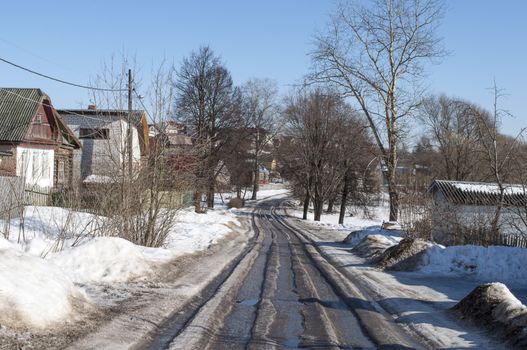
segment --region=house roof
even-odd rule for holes
[[[33,119],[40,105],[46,100],[53,113],[62,137],[63,142],[77,148],[81,147],[80,142],[59,116],[51,105],[49,96],[42,92],[42,90],[35,88],[0,88],[0,141],[22,142],[26,135]]]
[[[20,88],[0,88],[0,140],[5,141],[12,141],[19,142],[23,140],[34,116],[45,94],[40,89]]]
[[[101,109],[97,108],[95,109],[60,109],[56,111],[62,116],[77,116],[75,115],[88,116],[91,118],[96,118],[102,120],[115,118],[116,117],[125,120],[128,118],[128,110],[106,109]],[[146,117],[146,113],[141,110],[133,110],[131,116],[131,123],[137,128],[140,140],[141,155],[147,155],[149,148],[149,126]]]
[[[428,189],[428,192],[433,194],[440,191],[450,203],[456,204],[473,205],[495,205],[499,202],[500,194],[499,186],[494,183],[460,181],[444,180],[435,180]],[[504,184],[504,204],[507,206],[522,206],[527,204],[527,186],[516,184]]]
[[[94,118],[98,118],[103,120],[109,118],[116,117],[127,120],[128,116],[128,110],[106,109],[58,109],[57,112],[61,115],[78,115],[89,116]],[[131,121],[133,124],[142,128],[144,127],[143,123],[147,120],[144,118],[145,112],[141,110],[132,110],[132,117]],[[148,124],[145,126],[148,127]]]

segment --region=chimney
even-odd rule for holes
[[[96,110],[97,108],[95,104],[92,104],[88,105],[88,110]]]

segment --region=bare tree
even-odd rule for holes
[[[420,119],[426,127],[426,131],[432,138],[432,140],[440,156],[441,165],[438,169],[436,176],[450,180],[481,180],[479,171],[480,163],[480,157],[478,157],[480,145],[479,144],[478,119],[483,118],[483,115],[476,116],[473,111],[477,108],[468,102],[458,99],[449,98],[443,95],[439,97],[429,97],[424,100],[420,109]]]
[[[83,186],[82,203],[108,218],[96,234],[101,235],[115,235],[145,246],[162,246],[176,219],[176,213],[184,204],[182,200],[184,193],[188,191],[192,182],[193,171],[180,171],[171,164],[171,159],[182,152],[169,149],[168,145],[159,138],[155,137],[152,147],[148,148],[149,141],[145,125],[146,119],[157,127],[157,137],[162,135],[162,127],[174,114],[173,107],[174,91],[172,74],[174,70],[163,63],[152,71],[152,78],[143,89],[134,78],[132,94],[133,104],[136,108],[129,123],[125,122],[127,115],[124,103],[127,99],[125,91],[128,60],[123,60],[121,66],[105,66],[96,81],[104,86],[117,87],[124,91],[114,92],[98,91],[93,94],[92,101],[97,104],[96,117],[87,117],[98,123],[102,121],[122,130],[109,131],[109,135],[120,136],[101,140],[106,151],[94,155],[104,160],[107,170],[100,183]],[[133,135],[144,142],[144,152],[139,152],[141,145],[134,145]],[[131,148],[137,150],[132,157],[128,157]],[[140,96],[140,90],[145,91],[145,96]],[[130,161],[133,157],[133,163],[130,167]],[[134,131],[126,129],[132,127]]]
[[[522,128],[514,138],[509,138],[499,133],[499,128],[504,116],[510,116],[509,112],[499,107],[499,99],[503,97],[503,91],[494,83],[492,88],[493,94],[493,109],[491,114],[480,108],[473,108],[471,112],[477,120],[477,129],[479,136],[479,141],[490,177],[496,184],[499,191],[494,216],[491,221],[490,233],[494,236],[493,240],[499,237],[501,215],[505,204],[505,197],[507,189],[507,182],[513,179],[511,169],[518,152],[522,135],[527,128]]]
[[[423,75],[423,63],[428,60],[442,56],[444,52],[441,46],[441,40],[436,37],[435,31],[442,14],[441,4],[436,0],[376,0],[367,5],[351,2],[342,2],[333,15],[327,32],[316,37],[316,48],[311,54],[313,61],[313,71],[308,78],[309,82],[330,83],[339,89],[343,96],[353,98],[367,119],[387,169],[387,178],[390,201],[390,220],[397,220],[398,210],[398,195],[396,169],[398,158],[397,149],[402,136],[401,127],[402,119],[412,115],[419,103],[419,81]]]
[[[341,137],[340,135],[339,146],[340,150],[339,165],[343,174],[340,198],[339,224],[344,224],[344,219],[349,198],[367,204],[364,200],[369,194],[376,191],[375,187],[371,185],[372,173],[373,169],[369,167],[372,161],[372,157],[376,156],[373,142],[363,120],[357,116],[350,109],[349,115],[340,129]]]
[[[248,129],[248,133],[251,143],[250,145],[251,151],[253,171],[253,183],[252,200],[257,199],[257,193],[259,189],[259,171],[261,164],[261,157],[266,147],[269,148],[271,142],[276,132],[276,117],[278,113],[277,94],[276,82],[266,79],[250,79],[242,88],[244,107],[244,112]]]
[[[239,126],[241,114],[240,110],[241,100],[240,90],[234,87],[230,73],[220,60],[209,47],[201,47],[197,52],[193,52],[185,59],[176,74],[174,85],[177,91],[176,102],[178,118],[193,129],[193,138],[196,146],[204,150],[198,171],[197,189],[195,194],[196,206],[196,211],[200,212],[199,201],[203,192],[207,192],[207,201],[208,207],[213,207],[214,203],[215,181],[217,176],[222,170],[223,166],[219,162],[220,153],[227,142],[225,137],[232,134],[227,131]]]
[[[339,141],[337,136],[348,114],[346,106],[339,96],[331,93],[325,93],[321,90],[315,90],[311,92],[301,92],[291,98],[285,110],[286,126],[287,133],[296,141],[295,147],[290,148],[291,153],[290,157],[294,158],[297,167],[296,171],[305,176],[300,182],[304,187],[306,196],[304,202],[304,216],[306,216],[310,198],[313,202],[314,208],[314,221],[320,221],[324,204],[336,184],[342,181],[343,174],[338,167],[339,149]]]

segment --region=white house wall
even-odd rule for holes
[[[96,117],[69,115],[63,117],[78,138],[81,128],[99,128],[108,129],[108,139],[94,139],[80,138],[82,145],[82,152],[78,152],[74,153],[73,165],[75,165],[74,174],[74,179],[83,179],[90,175],[115,176],[119,174],[124,158],[128,126],[127,122],[119,118],[115,118],[112,120],[104,120]],[[133,161],[138,163],[141,159],[139,135],[136,127],[132,126],[132,155]]]
[[[17,168],[16,166],[17,176],[22,176],[25,180],[25,184],[31,186],[37,186],[45,188],[53,187],[54,171],[54,150],[37,149],[31,148],[17,147]]]

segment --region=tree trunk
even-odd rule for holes
[[[309,209],[310,199],[310,195],[309,190],[306,190],[306,194],[304,199],[303,210],[303,215],[302,219],[305,220],[307,220],[308,211]]]
[[[344,183],[341,196],[341,203],[340,208],[339,219],[338,223],[342,225],[344,224],[344,220],[346,209],[347,200],[350,184],[351,176],[349,176],[349,171],[347,171],[344,179]]]
[[[328,212],[328,214],[333,212],[333,210],[334,204],[336,199],[335,196],[332,196],[328,201],[328,206],[326,212],[327,214]]]
[[[197,190],[194,194],[194,200],[195,212],[197,213],[201,213],[201,199],[202,193],[198,191]]]
[[[314,201],[314,221],[320,221],[323,209],[323,201],[319,199],[315,200]]]
[[[215,171],[213,167],[211,167],[210,171],[209,169],[208,181],[207,202],[207,207],[210,208],[214,208],[214,204],[215,184]]]
[[[398,221],[399,199],[398,192],[396,187],[396,183],[394,171],[389,170],[388,173],[388,181],[389,203],[390,211],[389,220],[392,221]]]
[[[259,189],[259,164],[258,159],[259,158],[255,157],[254,161],[254,166],[253,173],[254,171],[253,184],[253,189],[251,198],[252,200],[256,200],[257,198],[257,193]]]
[[[313,202],[314,206],[314,221],[320,221],[323,209],[323,206],[324,202],[323,197],[320,193],[320,184],[317,180],[315,183],[314,194]]]
[[[214,197],[215,191],[214,193],[214,188],[209,188],[209,190],[207,194],[207,207],[212,209],[213,207],[214,209]]]

